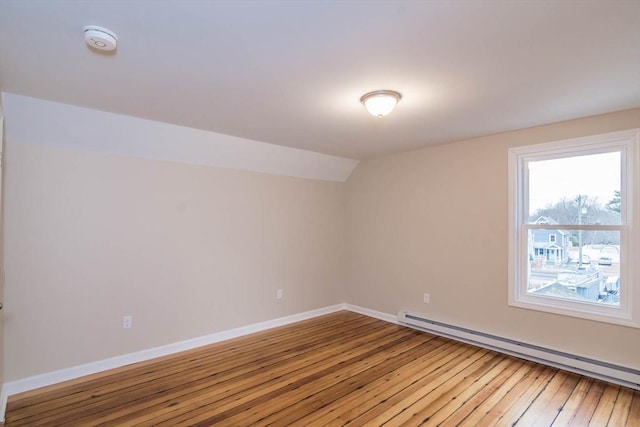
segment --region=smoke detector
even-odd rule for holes
[[[92,25],[84,27],[84,39],[89,47],[103,51],[112,51],[116,49],[117,43],[117,35],[112,31],[102,27]]]

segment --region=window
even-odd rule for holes
[[[509,227],[509,304],[513,306],[632,326],[640,327],[640,268],[632,262],[640,255],[639,233],[640,217],[640,129],[509,149],[510,198]]]

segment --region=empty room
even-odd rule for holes
[[[457,1],[245,0],[0,0],[0,138],[1,146],[0,418],[6,426],[611,426],[640,426],[640,0]]]

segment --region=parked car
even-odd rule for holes
[[[612,265],[612,258],[608,256],[600,256],[598,262],[599,265],[605,265],[609,266]]]
[[[581,264],[590,264],[591,262],[591,260],[589,256],[587,255],[583,255],[582,257]],[[577,264],[580,263],[579,258],[572,258],[570,262],[573,263]]]

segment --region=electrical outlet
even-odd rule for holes
[[[278,289],[277,292],[277,299],[282,299],[283,297],[283,289]]]
[[[123,318],[123,328],[131,328],[132,326],[132,316],[130,315],[125,315]]]
[[[428,293],[424,293],[423,300],[425,304],[429,304],[430,302],[430,294]]]

